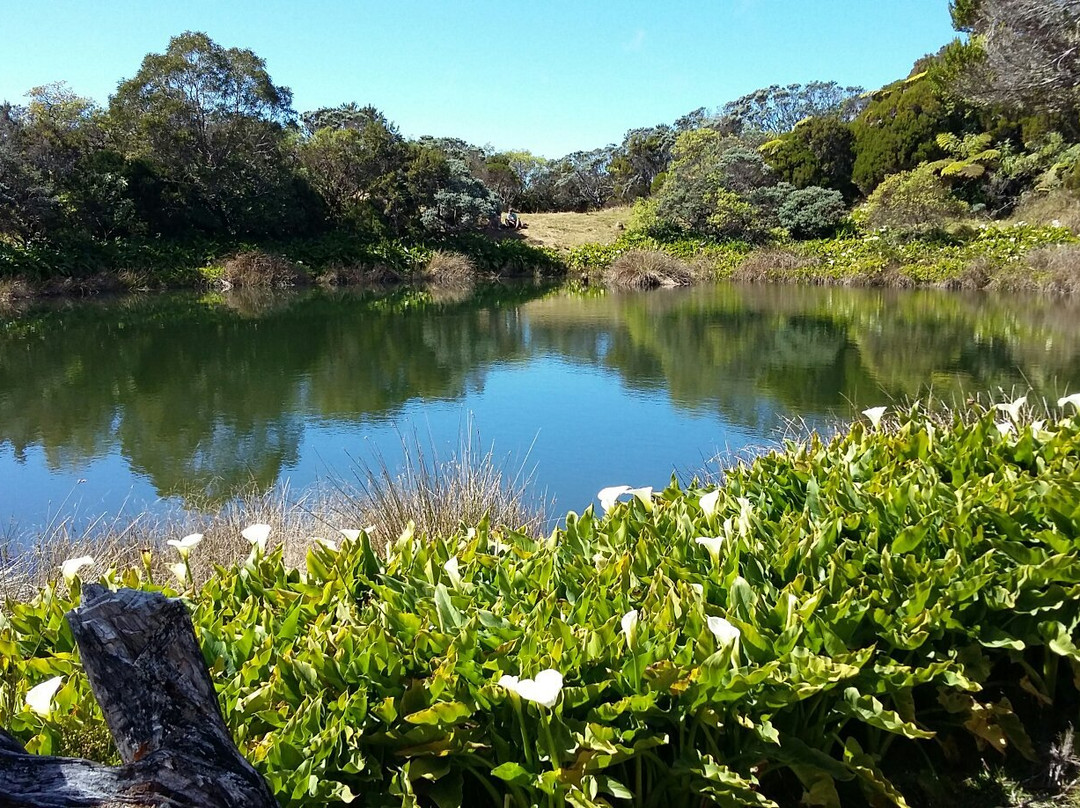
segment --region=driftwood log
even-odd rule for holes
[[[277,804],[264,780],[239,752],[227,732],[210,675],[197,643],[190,617],[182,603],[157,594],[125,589],[114,593],[99,585],[85,584],[80,607],[67,614],[89,682],[102,710],[124,765],[111,767],[83,760],[31,755],[0,729],[0,808],[101,808],[119,806],[185,808],[276,808]]]

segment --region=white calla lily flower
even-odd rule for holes
[[[186,536],[179,540],[168,540],[166,543],[176,549],[182,559],[187,559],[192,549],[198,545],[203,539],[203,534],[199,533],[194,533]]]
[[[1076,393],[1063,397],[1058,400],[1058,407],[1063,408],[1067,405],[1071,405],[1078,411],[1080,411],[1080,393]]]
[[[339,533],[348,541],[357,541],[361,535],[362,531],[358,529],[339,529]]]
[[[457,556],[451,556],[449,560],[443,565],[446,572],[451,580],[452,584],[456,589],[461,587],[460,565]]]
[[[27,693],[25,699],[26,706],[37,715],[48,718],[52,710],[52,701],[62,682],[62,676],[56,676],[45,681],[30,689]]]
[[[516,693],[523,699],[534,702],[548,708],[553,707],[557,701],[563,685],[563,677],[557,670],[547,669],[538,673],[534,679],[521,679],[513,676],[505,675],[500,678],[499,685]]]
[[[725,541],[725,537],[706,537],[702,536],[694,539],[695,543],[704,547],[709,553],[714,560],[718,560]]]
[[[169,569],[182,586],[186,586],[190,581],[189,574],[189,569],[186,563],[182,561],[169,566]]]
[[[720,493],[719,489],[700,496],[699,504],[703,512],[709,516],[713,515],[717,509]]]
[[[632,610],[623,615],[620,622],[622,631],[626,638],[628,646],[633,645],[636,635],[636,631],[639,620],[639,614],[637,610]]]
[[[997,422],[995,425],[1000,434],[1004,437],[1015,431],[1014,425],[1010,422]]]
[[[69,559],[62,563],[60,569],[65,582],[69,584],[73,582],[81,569],[94,563],[94,558],[88,555],[80,557]]]
[[[258,523],[249,526],[242,531],[242,536],[251,544],[253,548],[257,547],[260,552],[265,552],[269,535],[271,531],[271,525]]]
[[[1008,403],[1000,403],[994,406],[999,411],[1008,413],[1010,419],[1014,422],[1018,420],[1021,410],[1027,401],[1027,395],[1025,395]]]
[[[333,540],[320,537],[313,537],[313,541],[334,552],[337,552],[339,548],[338,544]]]
[[[867,417],[875,428],[878,428],[883,417],[887,410],[887,406],[879,406],[864,410],[862,414]]]
[[[631,491],[631,487],[624,485],[619,486],[613,486],[602,489],[598,492],[597,497],[600,501],[601,507],[605,513],[613,508],[620,496]]]
[[[741,636],[740,630],[723,617],[709,616],[707,619],[707,625],[709,630],[720,644],[725,646],[737,642]]]

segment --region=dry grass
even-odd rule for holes
[[[392,285],[402,282],[403,278],[401,274],[389,266],[382,264],[377,264],[373,266],[357,265],[340,265],[331,267],[325,270],[317,277],[317,281],[320,285],[333,287],[342,286],[385,286]]]
[[[1010,218],[1011,222],[1026,222],[1047,225],[1055,223],[1070,229],[1073,233],[1080,234],[1080,194],[1066,189],[1058,189],[1045,193],[1028,193]]]
[[[631,250],[617,257],[605,272],[604,283],[611,288],[636,289],[664,288],[691,285],[704,277],[704,272],[685,262],[660,251],[648,250]]]
[[[457,252],[436,250],[432,255],[422,272],[422,277],[431,283],[457,285],[469,285],[476,281],[478,271],[472,259],[465,255]]]
[[[101,517],[85,523],[71,515],[53,521],[34,536],[12,536],[0,541],[0,601],[30,597],[47,583],[57,581],[61,564],[68,559],[89,556],[95,560],[82,576],[85,580],[103,575],[108,569],[143,568],[143,552],[150,551],[152,573],[157,580],[172,578],[168,567],[178,559],[175,550],[165,543],[195,532],[205,536],[190,561],[194,581],[204,581],[218,564],[228,564],[244,559],[251,549],[240,532],[251,523],[271,524],[270,546],[285,545],[285,557],[293,566],[302,562],[314,535],[333,535],[337,528],[315,506],[314,498],[291,499],[286,489],[267,494],[247,496],[215,512],[199,515],[177,512],[160,516],[145,514]]]
[[[243,287],[279,287],[300,285],[309,281],[308,276],[295,264],[284,257],[260,250],[248,250],[236,254],[224,262],[223,280],[228,286]]]
[[[325,499],[325,509],[337,521],[361,527],[374,526],[372,536],[381,547],[396,538],[412,522],[418,536],[449,536],[486,518],[492,528],[520,529],[539,536],[548,519],[547,504],[530,496],[531,476],[523,466],[497,462],[492,449],[483,450],[477,438],[462,437],[457,450],[444,460],[433,450],[426,452],[415,436],[401,441],[404,454],[401,470],[395,472],[381,455],[372,463],[356,462],[352,480],[338,479],[333,485],[334,493]]]
[[[403,470],[393,471],[381,458],[375,466],[358,464],[352,482],[337,480],[297,498],[286,489],[244,497],[223,508],[202,515],[180,512],[159,516],[145,515],[99,518],[77,528],[78,518],[68,516],[55,520],[34,536],[12,535],[0,540],[0,600],[30,598],[48,583],[57,581],[61,564],[68,559],[91,555],[95,562],[81,574],[84,580],[101,576],[109,569],[143,568],[143,551],[150,550],[151,570],[157,581],[171,579],[170,565],[177,561],[177,553],[166,542],[195,532],[204,536],[189,560],[196,585],[211,576],[216,565],[226,566],[245,559],[251,547],[240,533],[250,524],[270,524],[270,548],[282,546],[287,565],[300,568],[315,538],[340,539],[339,530],[372,527],[371,535],[380,551],[412,522],[418,536],[448,536],[487,517],[492,527],[521,528],[539,536],[547,522],[547,507],[526,495],[532,478],[518,467],[497,464],[491,450],[481,451],[477,441],[462,441],[460,448],[445,460],[425,452],[416,441],[404,442]]]
[[[1025,257],[1022,268],[1001,272],[989,281],[988,287],[994,291],[1014,293],[1035,293],[1056,297],[1074,296],[1080,293],[1080,244],[1060,244],[1031,250]]]
[[[526,242],[534,246],[568,249],[589,243],[610,244],[621,235],[630,216],[631,208],[624,206],[584,213],[567,212],[523,214],[522,219],[529,227],[521,233],[525,236]]]
[[[759,283],[789,279],[818,264],[814,259],[784,248],[766,248],[752,251],[731,276],[731,280],[738,282]]]

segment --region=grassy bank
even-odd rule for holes
[[[0,304],[35,296],[62,295],[74,296],[98,293],[177,288],[205,288],[223,284],[259,286],[382,284],[422,279],[434,255],[454,253],[468,259],[468,280],[532,275],[559,276],[565,268],[552,252],[515,239],[493,239],[480,234],[466,234],[447,239],[413,243],[396,240],[373,240],[342,232],[332,232],[313,238],[274,242],[247,243],[193,239],[183,242],[143,241],[83,242],[60,245],[40,244],[23,248],[0,243]]]
[[[180,565],[175,576],[151,578],[141,564],[106,571],[106,581],[186,595],[232,733],[286,806],[299,805],[637,805],[1003,805],[1062,788],[1078,770],[1061,734],[1080,704],[1074,673],[1080,670],[1080,420],[1076,398],[1038,411],[1021,401],[933,416],[917,408],[869,415],[831,440],[816,437],[727,470],[722,486],[601,492],[605,508],[572,515],[547,538],[481,521],[432,534],[407,528],[383,549],[364,531],[311,544],[297,570],[278,547],[252,544],[248,560],[217,569],[197,588]],[[109,756],[100,721],[61,617],[78,600],[79,575],[67,581],[5,606],[0,627],[0,721],[34,750]],[[50,714],[45,718],[24,707],[27,689],[55,675],[62,678]]]
[[[858,286],[933,287],[1010,292],[1023,291],[1065,296],[1080,293],[1080,240],[1065,227],[1016,224],[958,228],[951,232],[902,238],[884,233],[850,235],[807,241],[784,241],[757,247],[741,242],[720,243],[690,239],[664,241],[634,233],[626,234],[611,243],[583,245],[567,250],[565,260],[572,273],[590,283],[603,283],[610,278],[609,268],[622,257],[632,253],[660,251],[700,270],[696,275],[745,282],[797,283]]]

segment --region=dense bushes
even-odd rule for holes
[[[834,440],[813,439],[727,471],[723,488],[601,491],[606,513],[573,514],[546,540],[478,524],[453,536],[418,536],[407,530],[381,559],[362,532],[312,544],[303,570],[287,570],[278,551],[261,552],[186,593],[227,721],[240,747],[266,775],[284,806],[358,801],[358,805],[608,805],[621,798],[670,805],[792,805],[906,804],[905,798],[941,800],[983,756],[1037,756],[1040,742],[1076,701],[1080,615],[1080,419],[1052,410],[1033,423],[1022,401],[936,420],[916,409],[883,419],[878,410]],[[80,590],[74,578],[69,588],[48,588],[31,602],[7,604],[0,625],[0,719],[35,752],[103,753],[101,724],[62,617]],[[27,689],[55,675],[63,679],[46,718],[23,706]],[[109,573],[111,584],[156,588],[139,569]]]

